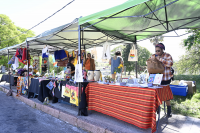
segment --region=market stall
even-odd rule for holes
[[[15,52],[20,46],[26,46],[29,52],[38,55],[40,54],[44,47],[48,47],[50,54],[60,50],[75,51],[78,47],[77,60],[78,64],[81,64],[82,49],[91,48],[95,46],[103,46],[106,41],[113,45],[121,43],[128,45],[134,44],[137,50],[137,42],[146,39],[172,31],[178,35],[175,30],[180,29],[197,28],[200,20],[198,14],[199,10],[194,10],[190,6],[198,8],[198,4],[193,4],[196,2],[181,0],[183,1],[173,0],[175,1],[155,0],[151,1],[145,0],[130,0],[120,5],[82,18],[76,19],[70,23],[45,32],[33,38],[27,38],[26,42],[19,45],[13,46],[10,48],[2,49],[0,54],[5,55]],[[135,122],[128,120],[131,123],[144,128],[152,127],[152,131],[155,131],[155,111],[162,101],[171,99],[173,98],[170,91],[167,92],[161,91],[162,89],[124,87],[119,86],[111,87],[111,85],[106,85],[91,83],[89,83],[87,89],[81,94],[83,81],[77,81],[78,85],[78,92],[76,87],[71,90],[76,90],[76,98],[79,99],[82,94],[80,106],[78,99],[79,110],[81,109],[85,110],[87,105],[85,101],[87,95],[88,103],[88,108],[91,110],[95,110],[104,113],[107,111],[98,110],[97,103],[102,100],[97,101],[92,97],[96,97],[98,91],[102,91],[102,98],[107,97],[103,94],[107,92],[109,97],[117,94],[111,89],[119,89],[123,88],[127,91],[133,90],[132,97],[139,98],[147,100],[148,101],[140,104],[146,106],[145,103],[152,103],[148,105],[149,107],[150,117],[147,121],[151,119],[152,123],[147,126],[139,125]],[[41,83],[45,82],[44,87],[35,89],[34,85],[31,84],[30,92],[37,93],[41,97],[40,101],[49,96],[52,91],[46,87],[46,83],[53,79],[41,81]],[[65,98],[62,93],[63,89],[67,90],[65,81],[62,81],[61,84],[55,86],[54,95],[58,98]],[[180,7],[182,10],[184,6],[185,11],[189,12],[189,17],[183,13],[180,12]],[[136,95],[136,90],[147,90],[140,95]],[[127,97],[126,93],[120,92],[119,97]],[[39,86],[40,83],[34,79],[33,82],[37,82],[36,86]],[[124,115],[119,118],[127,121]],[[102,101],[101,105],[105,105],[107,103]],[[164,86],[165,90],[169,90],[169,88]],[[145,99],[145,96],[150,97],[150,99]],[[167,98],[162,94],[168,94]],[[127,111],[123,107],[122,112]],[[78,70],[81,74],[82,69]],[[137,75],[137,67],[136,69],[136,77]],[[130,108],[130,105],[125,108]],[[97,90],[95,88],[102,88]],[[68,97],[66,101],[70,100]],[[123,104],[118,106],[124,106]],[[93,107],[97,106],[97,108]]]

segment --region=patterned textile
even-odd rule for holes
[[[22,94],[26,94],[27,93],[28,85],[28,77],[23,77],[19,76],[17,80],[17,96],[21,95],[21,93],[22,91]],[[29,78],[29,87],[31,83],[31,78]]]
[[[33,57],[33,70],[34,72],[38,71],[39,65],[39,58],[37,57]]]
[[[77,103],[78,99],[77,94],[76,87],[71,86],[70,88],[71,88],[70,102],[70,103],[74,104],[78,106],[77,104],[78,102]]]
[[[54,84],[51,80],[46,86],[48,89],[52,90],[54,88]]]
[[[15,62],[15,54],[10,60],[8,63],[9,64],[14,64]]]
[[[21,85],[22,87],[21,77],[18,77],[17,82],[17,95],[16,96],[22,95],[21,94]]]
[[[160,60],[163,64],[165,68],[163,75],[162,81],[166,81],[171,79],[172,75],[171,70],[171,68],[173,64],[173,60],[171,55],[167,53],[163,53],[160,59]],[[151,58],[155,57],[155,55],[154,53],[151,57]]]
[[[156,132],[156,111],[159,105],[162,104],[162,101],[173,99],[173,95],[169,86],[163,86],[163,88],[156,89],[150,88],[127,87],[122,86],[110,85],[109,85],[94,83],[89,83],[85,90],[88,104],[88,110],[94,110],[102,113],[116,118],[132,124],[141,128],[147,129],[148,128],[152,128],[152,132]]]
[[[65,89],[65,91],[63,95],[67,97],[70,97],[71,95],[71,86],[70,86],[66,84]]]

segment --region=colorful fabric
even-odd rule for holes
[[[78,98],[77,95],[76,97],[77,93],[76,91],[72,89],[72,86],[71,88],[71,92],[70,99],[70,103],[75,104],[76,106]]]
[[[22,86],[21,77],[18,77],[17,82],[17,88],[16,86],[17,90],[17,95],[16,96],[22,95],[21,94],[21,88]]]
[[[45,53],[43,53],[42,56],[42,58],[48,58],[48,55]]]
[[[166,86],[162,88],[156,89],[148,88],[128,87],[112,85],[108,85],[95,83],[89,83],[85,91],[88,104],[88,110],[94,110],[102,113],[116,118],[132,124],[144,129],[151,128],[152,128],[152,132],[156,132],[156,111],[158,107],[158,106],[162,104],[162,101],[173,99],[173,95],[169,86]]]
[[[54,54],[55,60],[56,62],[63,61],[69,58],[68,57],[66,54],[65,50],[58,50],[60,51],[55,51]]]
[[[39,58],[37,57],[33,57],[33,71],[36,73],[38,71],[39,67]]]
[[[15,55],[19,60],[21,63],[22,61],[23,49],[22,48],[18,48]]]
[[[172,75],[171,70],[171,68],[173,64],[173,60],[171,55],[167,53],[163,53],[160,59],[160,60],[163,64],[165,69],[163,75],[162,81],[166,81],[171,79]],[[155,54],[154,54],[150,57],[153,58],[155,57]]]
[[[70,86],[66,84],[64,94],[63,95],[67,97],[70,97],[71,95],[71,86]]]
[[[52,90],[54,86],[53,82],[51,81],[45,86],[49,89]]]
[[[14,64],[15,62],[15,54],[10,60],[8,63],[9,64]]]

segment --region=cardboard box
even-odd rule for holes
[[[183,82],[187,83],[188,87],[188,94],[192,94],[192,96],[195,92],[196,94],[196,81],[185,81]]]

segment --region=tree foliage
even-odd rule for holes
[[[29,31],[25,33],[25,30],[26,32],[26,29],[15,26],[13,22],[10,20],[8,16],[1,14],[0,15],[0,41],[1,39],[0,45],[0,49],[10,46],[11,46],[22,43],[23,42],[24,42],[27,37],[31,37],[35,36],[33,31]],[[8,58],[8,56],[2,56],[0,62],[1,65],[7,66]],[[25,34],[20,35],[20,36],[16,37],[15,36],[19,35],[20,34],[23,33]],[[10,59],[12,56],[14,55],[10,55]],[[13,37],[15,37],[14,39]],[[10,39],[11,38],[13,39]]]
[[[156,36],[152,38],[151,37],[150,42],[153,43],[154,46],[160,42],[164,41],[164,37],[162,36]]]
[[[151,54],[148,49],[147,49],[143,47],[139,46],[137,50],[138,50],[138,58],[137,67],[137,71],[140,73],[144,71],[143,66],[146,66],[146,62],[147,60],[151,55]],[[136,69],[136,62],[134,62],[128,61],[128,58],[130,50],[132,47],[132,45],[125,45],[127,46],[123,49],[123,53],[122,55],[124,62],[124,66],[126,66],[126,70],[130,73],[131,71],[135,71]]]
[[[192,46],[197,45],[199,45],[200,43],[200,30],[198,29],[191,29],[186,32],[191,33],[193,34],[189,36],[188,37],[188,38],[184,40],[184,46],[189,50],[190,50]]]
[[[199,74],[200,66],[200,45],[193,45],[193,47],[192,45],[188,51],[187,51],[185,55],[181,56],[179,61],[175,63],[174,63],[173,67],[174,65],[175,72],[176,70],[178,74],[187,74],[185,73],[194,74]]]

